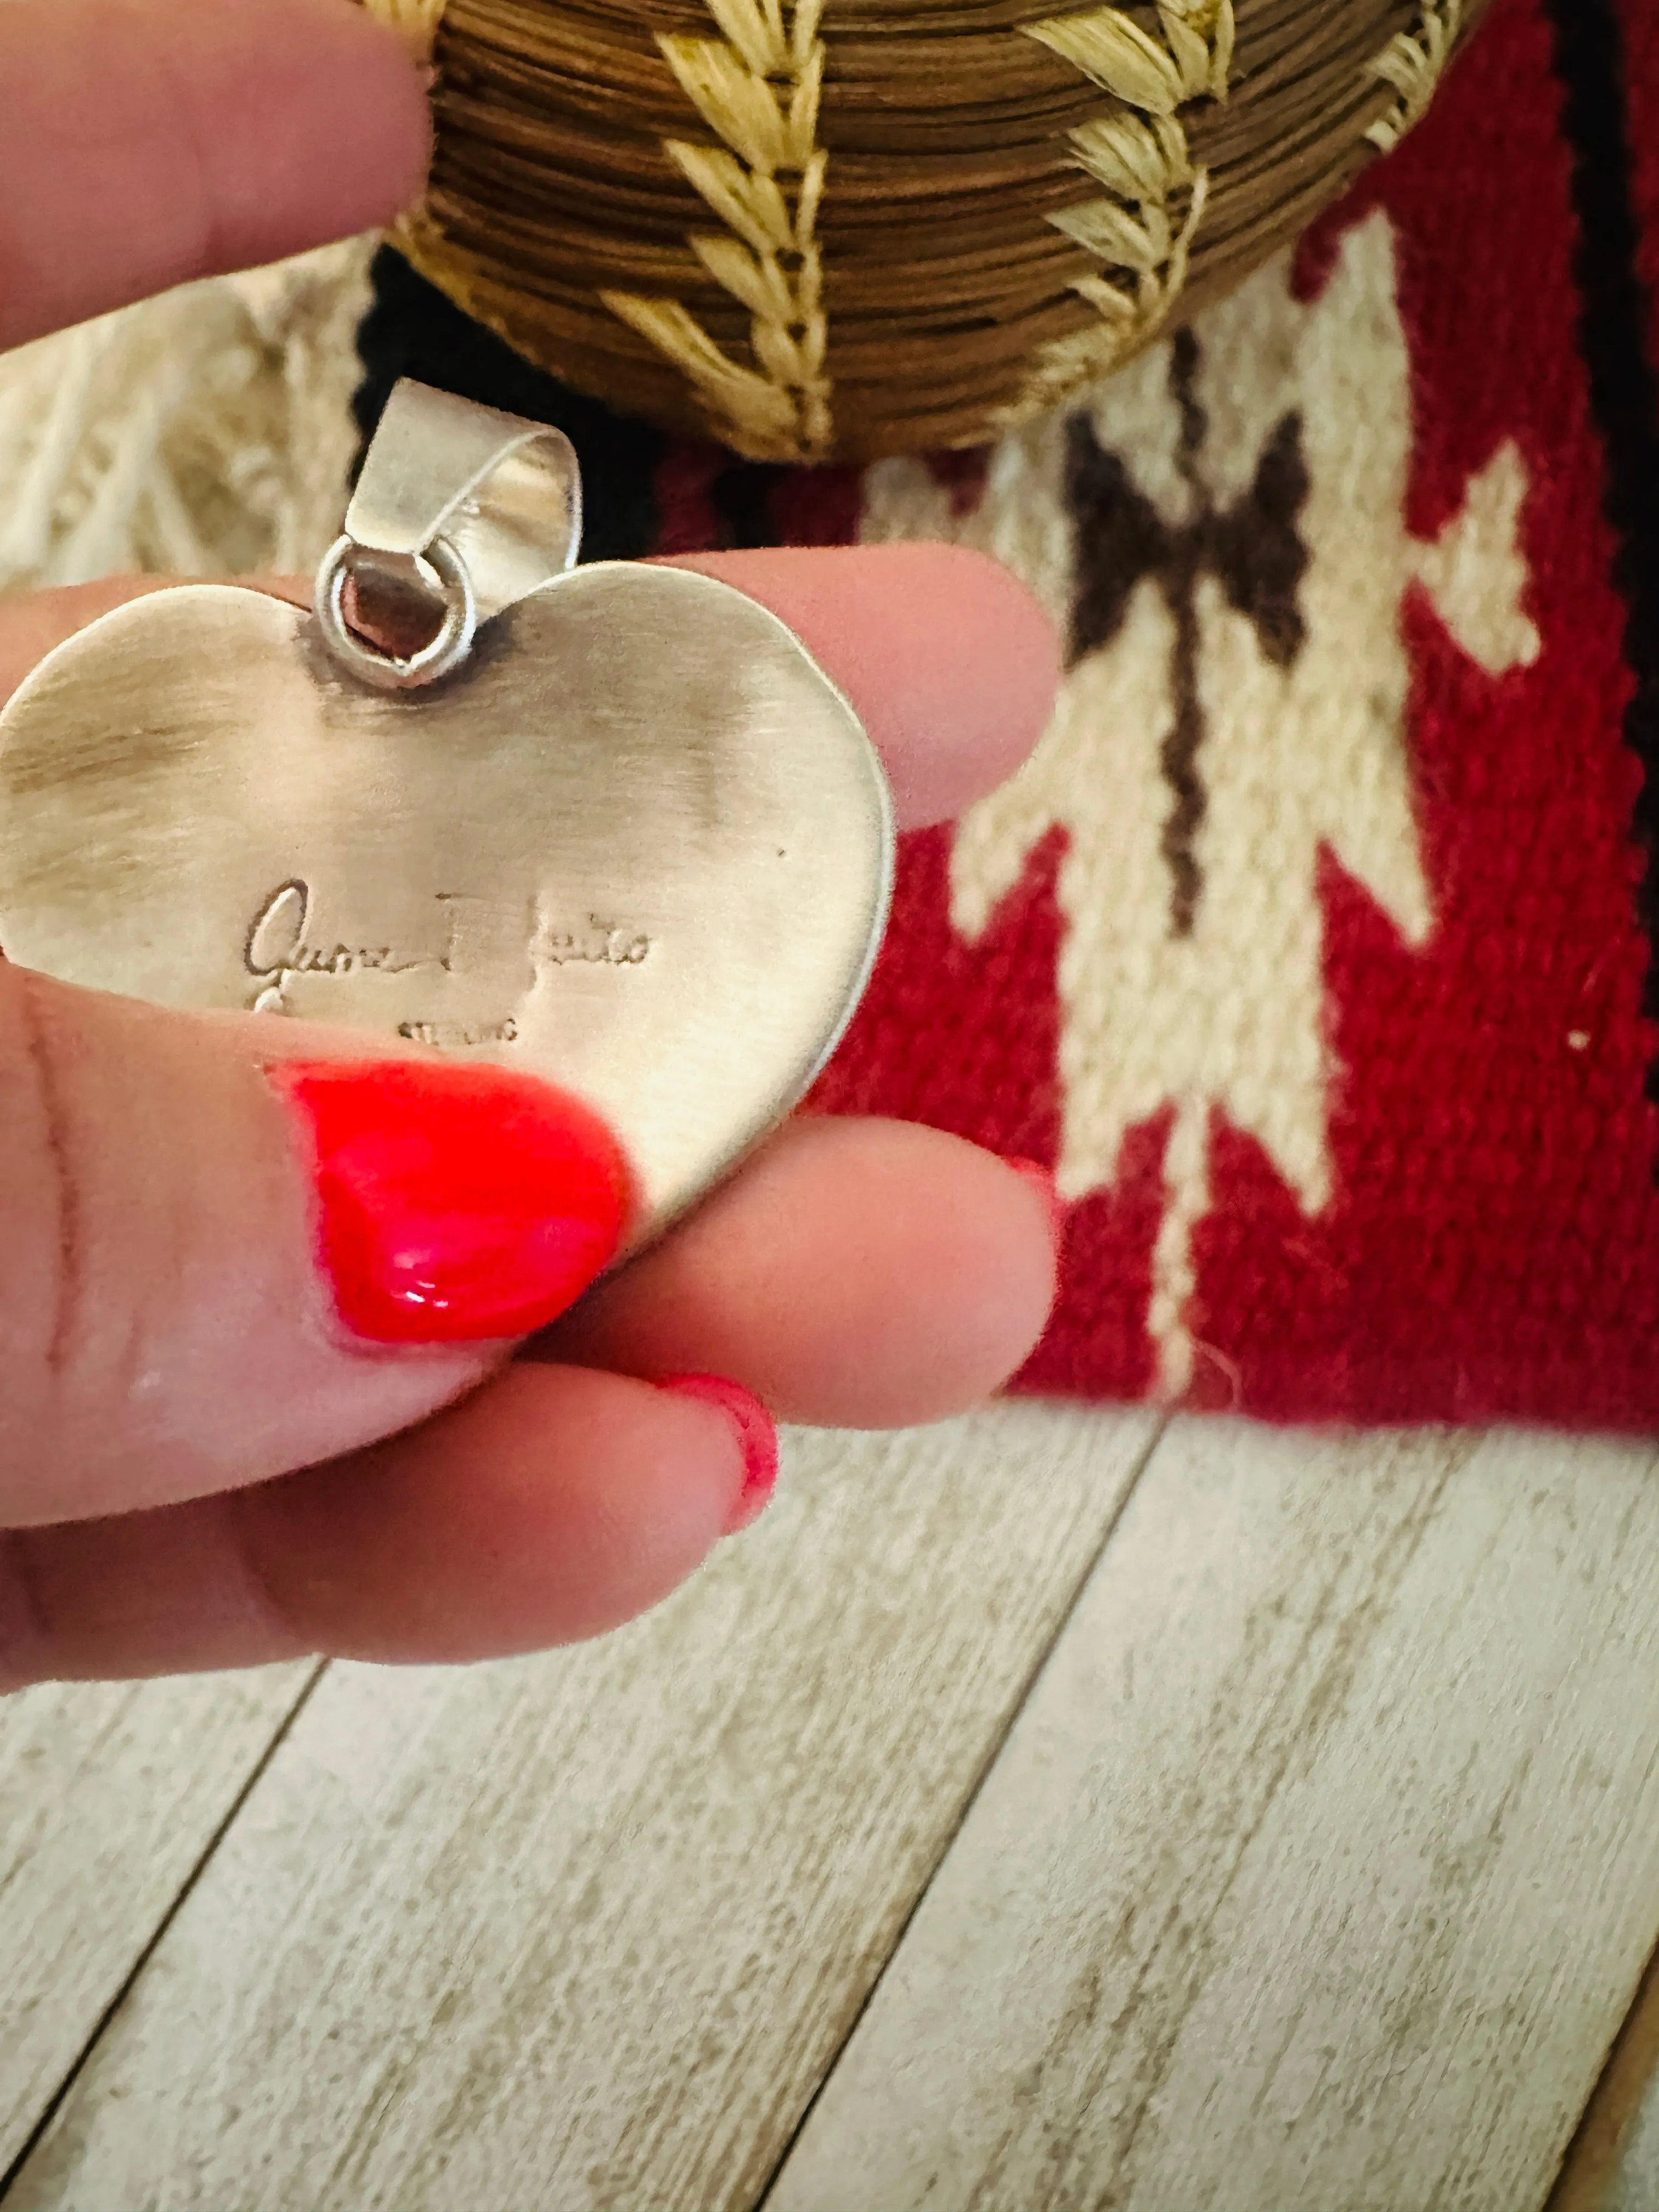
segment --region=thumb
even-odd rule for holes
[[[478,1382],[517,1338],[561,1312],[611,1257],[627,1225],[629,1175],[617,1144],[590,1109],[545,1083],[491,1066],[376,1057],[372,1042],[267,1017],[182,1014],[73,988],[0,961],[0,1527],[106,1516],[247,1484],[343,1452],[418,1419]]]

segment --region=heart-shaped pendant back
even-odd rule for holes
[[[543,1073],[590,1100],[627,1146],[643,1200],[635,1244],[693,1200],[799,1098],[852,1014],[879,942],[891,882],[891,811],[880,765],[850,708],[781,622],[734,589],[690,571],[609,564],[571,571],[487,620],[460,672],[428,690],[381,694],[341,674],[310,614],[239,586],[167,589],[107,616],[47,659],[0,715],[0,943],[11,958],[64,978],[176,1006],[240,1007],[329,1022]]]

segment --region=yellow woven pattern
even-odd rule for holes
[[[1232,0],[1160,0],[1157,38],[1113,6],[1039,20],[1024,27],[1025,33],[1066,59],[1110,95],[1110,106],[1067,137],[1078,164],[1106,188],[1106,197],[1048,216],[1049,222],[1099,259],[1107,273],[1081,278],[1072,288],[1097,311],[1099,324],[1045,348],[1010,419],[1064,397],[1079,383],[1107,374],[1156,334],[1186,283],[1190,248],[1208,201],[1208,172],[1193,165],[1180,110],[1188,100],[1226,98],[1235,33]]]
[[[732,445],[757,459],[812,459],[827,454],[833,439],[821,261],[815,233],[828,157],[816,142],[825,52],[818,33],[823,0],[795,0],[786,23],[783,0],[706,0],[722,40],[661,34],[656,42],[690,103],[720,143],[714,147],[672,138],[664,149],[725,228],[691,234],[690,245],[712,277],[750,311],[752,367],[731,359],[682,302],[613,290],[600,293],[605,305],[681,368]]]
[[[1463,0],[1426,0],[1415,33],[1399,33],[1367,65],[1366,74],[1394,87],[1399,96],[1393,109],[1371,125],[1364,136],[1383,153],[1392,150],[1426,112],[1458,38],[1462,25]]]
[[[447,0],[363,0],[369,12],[399,32],[422,58],[429,58],[438,26],[447,4]]]

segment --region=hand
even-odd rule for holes
[[[179,1015],[70,988],[0,962],[0,1683],[247,1664],[318,1650],[386,1660],[464,1660],[594,1634],[657,1601],[764,1500],[770,1412],[794,1421],[873,1426],[925,1420],[974,1402],[1003,1380],[1033,1344],[1053,1294],[1054,1225],[1042,1188],[972,1146],[920,1127],[804,1116],[785,1128],[661,1244],[597,1287],[521,1358],[501,1340],[388,1346],[352,1332],[319,1257],[314,1140],[282,1083],[283,1060],[354,1060],[348,1033],[252,1017]],[[386,220],[416,191],[427,151],[424,100],[404,51],[343,0],[7,0],[0,9],[0,343],[9,343],[194,275],[279,255]],[[700,562],[780,612],[852,698],[885,757],[905,824],[945,818],[1008,774],[1037,736],[1054,684],[1054,646],[1041,614],[993,563],[939,548],[712,556]],[[146,584],[131,579],[0,604],[0,698],[55,641]],[[739,1386],[721,1395],[657,1386],[664,1377],[714,1374]]]

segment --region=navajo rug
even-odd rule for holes
[[[908,842],[894,922],[875,983],[816,1103],[917,1117],[1054,1166],[1069,1213],[1062,1297],[1023,1384],[1046,1392],[1161,1399],[1288,1419],[1528,1419],[1645,1428],[1659,1419],[1659,1000],[1652,960],[1659,747],[1659,14],[1643,0],[1501,0],[1425,121],[1298,248],[1088,397],[994,449],[839,471],[791,471],[669,441],[540,377],[384,252],[363,342],[363,427],[402,373],[563,424],[580,448],[591,493],[590,557],[737,544],[941,537],[991,550],[1034,586],[1064,630],[1069,674],[1051,729],[1023,775],[956,826]]]

